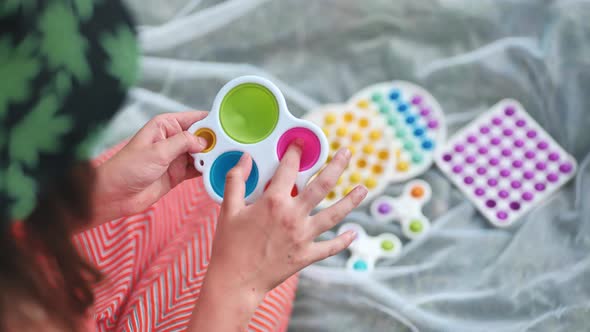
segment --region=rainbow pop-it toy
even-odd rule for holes
[[[415,177],[429,169],[433,162],[435,152],[443,143],[446,137],[446,126],[444,116],[439,103],[425,89],[407,82],[396,81],[389,83],[381,83],[368,87],[355,94],[346,105],[326,105],[310,112],[305,118],[313,122],[322,128],[328,139],[330,146],[329,158],[341,147],[348,147],[352,153],[351,163],[340,179],[337,186],[319,206],[329,206],[340,199],[359,183],[365,185],[369,191],[365,202],[369,201],[384,190],[388,183],[399,183]]]
[[[436,157],[436,162],[439,167],[493,225],[503,227],[511,225],[520,217],[562,186],[575,175],[577,166],[576,160],[563,149],[525,110],[521,104],[514,100],[506,99],[495,105],[452,137]]]
[[[303,139],[303,148],[298,176],[292,194],[295,195],[303,189],[309,180],[324,164],[327,158],[329,148],[327,140],[321,129],[311,122],[295,118],[288,110],[284,97],[278,88],[268,80],[255,76],[243,76],[228,82],[216,96],[212,109],[207,117],[191,126],[188,131],[209,141],[209,146],[200,153],[193,154],[195,168],[203,174],[205,187],[209,195],[219,203],[223,200],[227,172],[236,165],[244,151],[252,156],[253,163],[251,172],[246,182],[245,202],[252,203],[263,193],[275,172],[289,144],[297,138]]]

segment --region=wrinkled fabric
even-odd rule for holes
[[[142,84],[131,92],[131,101],[112,123],[98,151],[130,135],[157,113],[210,108],[217,90],[230,79],[243,74],[262,75],[274,81],[285,94],[290,111],[299,116],[320,104],[342,102],[366,85],[395,79],[412,81],[426,88],[437,98],[444,109],[451,134],[503,98],[515,98],[580,163],[577,178],[525,216],[513,229],[493,228],[435,167],[422,177],[433,185],[433,198],[424,212],[433,219],[433,229],[425,239],[406,244],[398,260],[381,261],[372,277],[353,277],[343,271],[346,253],[319,263],[303,271],[290,331],[584,331],[590,328],[590,200],[589,192],[590,98],[585,90],[590,86],[590,1],[493,0],[385,1],[326,0],[322,1],[280,0],[187,1],[128,0],[140,24],[142,54]],[[371,222],[365,206],[346,219],[361,223],[373,235],[387,230],[402,235],[397,225],[377,226]],[[401,185],[390,185],[387,194],[400,193]]]

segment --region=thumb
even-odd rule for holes
[[[204,138],[195,136],[186,131],[183,131],[175,135],[164,140],[158,142],[154,144],[154,151],[163,163],[168,164],[170,163],[183,154],[188,153],[199,153],[207,147],[208,143]]]

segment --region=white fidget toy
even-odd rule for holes
[[[435,153],[443,144],[446,137],[446,126],[443,112],[439,104],[433,96],[422,88],[409,82],[395,81],[369,86],[353,96],[346,105],[326,105],[309,112],[305,118],[321,126],[331,146],[330,157],[341,147],[348,147],[352,153],[351,162],[334,189],[319,206],[324,207],[329,206],[343,197],[358,184],[363,184],[369,191],[364,202],[368,202],[383,191],[389,183],[399,183],[418,176],[430,168],[433,162]]]
[[[351,255],[347,262],[347,269],[360,272],[369,272],[373,270],[377,260],[381,258],[392,258],[396,257],[401,253],[402,247],[402,242],[398,237],[390,233],[384,233],[374,237],[367,235],[363,228],[359,225],[355,223],[348,223],[341,226],[338,231],[338,234],[342,234],[347,231],[354,230],[358,234],[357,238],[352,242],[349,248]]]
[[[403,234],[410,239],[414,239],[426,233],[430,227],[430,223],[429,219],[425,217],[422,211],[423,205],[430,200],[432,191],[430,185],[426,182],[422,180],[413,180],[405,185],[403,193],[399,197],[381,196],[374,200],[370,208],[371,214],[376,221],[383,222],[399,221],[402,227]]]
[[[495,105],[452,137],[437,156],[436,163],[443,172],[474,204],[479,210],[494,226],[505,227],[510,225],[573,177],[577,167],[576,160],[570,155],[526,112],[521,104],[514,100],[506,99]]]
[[[191,126],[188,131],[207,140],[209,144],[203,151],[193,155],[195,168],[203,174],[205,187],[208,193],[218,204],[223,201],[226,173],[236,165],[243,152],[249,153],[253,161],[252,170],[246,182],[245,201],[252,204],[265,190],[276,170],[289,144],[297,138],[302,138],[303,144],[299,173],[291,195],[295,195],[303,189],[311,177],[325,164],[328,154],[328,142],[321,129],[309,121],[298,119],[289,112],[284,97],[278,88],[268,80],[254,76],[243,76],[230,81],[220,90],[215,99],[211,110],[207,117]]]

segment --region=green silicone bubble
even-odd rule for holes
[[[373,101],[377,102],[381,100],[382,98],[381,94],[377,93],[374,93],[371,98],[372,98]]]
[[[388,240],[383,240],[381,244],[382,249],[386,251],[390,251],[394,249],[394,243],[392,241]]]
[[[219,114],[221,125],[224,131],[234,140],[241,143],[248,144],[256,143],[264,139],[271,134],[277,125],[279,114],[279,109],[277,101],[273,93],[267,88],[261,85],[253,83],[245,83],[235,87],[226,94],[221,104]]]
[[[415,233],[421,232],[423,228],[422,224],[420,220],[412,220],[410,224],[410,230]]]

